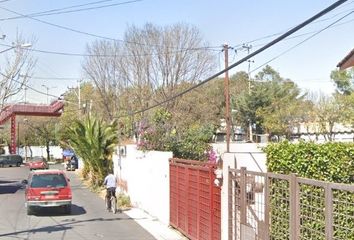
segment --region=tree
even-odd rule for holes
[[[352,69],[346,70],[334,70],[332,71],[330,76],[332,80],[333,80],[337,87],[337,93],[343,94],[345,95],[349,95],[354,92],[354,67],[350,68]]]
[[[14,46],[4,50],[5,52],[1,53],[1,55],[5,55],[4,63],[0,65],[0,113],[3,109],[3,108],[9,99],[20,92],[30,76],[33,69],[36,61],[31,57],[30,52],[26,48],[19,47],[25,43],[24,38],[18,34],[16,42]],[[16,51],[12,51],[13,48]]]
[[[205,47],[207,44],[203,42],[199,31],[194,27],[184,24],[176,24],[172,26],[162,27],[155,26],[152,24],[147,24],[140,29],[132,25],[127,29],[124,40],[124,44],[119,44],[115,42],[101,41],[95,42],[87,47],[87,51],[91,56],[86,58],[83,68],[85,73],[94,83],[97,88],[102,100],[102,106],[105,110],[106,119],[112,119],[119,113],[127,113],[139,109],[143,109],[147,107],[152,103],[166,99],[180,90],[184,83],[196,83],[204,77],[208,75],[215,66],[214,59],[211,54]],[[178,99],[167,104],[168,110],[173,110],[178,103]],[[138,118],[143,119],[145,112]],[[129,91],[129,98],[123,96],[126,96]]]
[[[321,96],[320,100],[316,106],[317,118],[317,123],[319,124],[320,128],[320,133],[324,136],[327,141],[333,141],[335,137],[334,127],[336,123],[341,123],[342,121],[341,122],[343,115],[343,109],[341,105],[341,102],[335,97],[331,97]]]
[[[55,118],[49,118],[36,117],[32,118],[28,118],[31,120],[26,119],[22,124],[23,128],[21,132],[25,132],[22,140],[21,138],[21,143],[28,146],[35,145],[46,146],[47,160],[50,160],[50,146],[58,144],[59,140],[57,134],[57,125],[59,120]]]
[[[256,133],[260,134],[265,133],[290,137],[292,131],[292,127],[300,121],[301,115],[300,106],[302,105],[303,97],[300,93],[300,89],[291,81],[287,79],[283,79],[278,72],[277,72],[269,66],[267,66],[255,76],[255,80],[251,82],[252,86],[251,92],[245,91],[241,92],[233,104],[233,108],[237,110],[237,118],[243,128],[247,128],[250,121],[252,125],[256,124]]]
[[[84,169],[83,173],[85,178],[89,177],[92,185],[97,187],[101,185],[104,178],[113,166],[112,158],[114,149],[118,143],[118,131],[117,120],[109,124],[102,120],[99,120],[93,117],[89,117],[84,120],[75,120],[69,128],[67,132],[67,140],[62,144],[74,150],[77,155],[83,159],[84,163]]]

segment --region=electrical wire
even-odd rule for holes
[[[4,18],[0,19],[0,21],[4,21],[17,19],[29,17],[34,17],[45,16],[62,14],[79,12],[83,11],[94,10],[98,9],[111,7],[116,6],[129,4],[144,1],[142,0],[135,0],[117,3],[92,7],[71,10],[67,10],[66,9],[75,8],[77,7],[90,5],[99,3],[103,2],[114,1],[112,0],[104,0],[106,1],[102,1],[87,3],[88,4],[75,5],[67,7],[56,9],[49,10],[35,13],[27,14],[23,16],[12,17]]]
[[[73,77],[48,77],[34,76],[29,77],[32,79],[48,80],[67,80],[69,81],[81,79],[81,77],[75,77],[77,78]]]
[[[352,10],[352,11],[335,21],[318,31],[313,34],[295,45],[288,49],[282,52],[266,62],[249,72],[252,73],[256,71],[269,63],[275,60],[292,50],[301,45],[307,41],[311,39],[317,35],[324,31],[332,26],[350,15],[354,13],[354,10]]]
[[[306,20],[275,39],[270,42],[264,46],[249,54],[243,58],[221,71],[213,75],[193,86],[181,92],[153,105],[148,107],[131,113],[126,115],[118,116],[118,118],[134,115],[145,112],[162,105],[190,92],[199,87],[216,78],[222,74],[230,70],[258,54],[264,51],[279,42],[306,26],[310,23],[314,21],[324,15],[336,8],[349,0],[339,0],[334,3],[328,7]]]
[[[53,51],[41,50],[32,48],[30,49],[26,49],[29,51],[47,54],[60,55],[66,56],[81,57],[126,57],[147,56],[156,56],[159,54],[157,53],[150,53],[133,55],[131,54],[115,54],[117,55],[109,54],[87,54],[73,53],[63,52]],[[172,51],[167,52],[164,54],[170,54],[182,52],[193,51],[200,51],[204,50],[211,51],[220,51],[215,49],[216,48],[221,48],[219,47],[202,47],[198,48],[188,48]],[[11,45],[5,44],[0,44],[0,46],[9,46]]]
[[[136,42],[126,41],[125,40],[112,38],[96,34],[90,33],[83,31],[64,26],[35,18],[9,9],[4,7],[0,6],[0,9],[13,13],[17,15],[25,17],[44,24],[58,28],[69,31],[97,38],[99,38],[111,41],[124,43],[126,44],[130,44],[143,46],[154,47],[162,47],[158,45],[154,45]],[[181,50],[183,49],[178,49]]]
[[[273,37],[277,36],[289,30],[289,28],[281,32],[275,33],[261,37],[257,38],[253,40],[247,41],[243,43],[235,45],[234,48],[237,48],[243,46],[241,45],[249,44]],[[318,20],[313,22],[314,23],[316,23],[330,20],[342,14],[353,10],[353,8],[351,8],[336,14],[330,17]],[[301,35],[296,35],[292,37],[291,37],[287,39],[297,38],[298,36],[302,36],[304,35],[314,33],[312,32],[307,32],[309,33],[299,34]],[[354,1],[351,2],[347,4],[350,4],[354,2]]]
[[[109,54],[85,54],[65,52],[53,51],[43,50],[31,48],[32,49],[26,49],[26,50],[45,54],[49,54],[66,56],[81,57],[121,57],[144,56],[151,56],[158,55],[157,53],[147,54],[149,53],[143,54],[134,55],[128,54],[117,55]],[[207,47],[193,48],[188,48],[167,52],[172,54],[175,53],[187,51],[197,51],[201,50],[214,51],[219,51],[218,49],[222,46],[205,46]],[[234,48],[240,49],[244,45],[255,42],[275,36],[277,36],[281,34],[281,32],[279,32],[249,41],[244,43],[238,44],[233,47]],[[310,32],[303,33],[301,34],[295,35],[284,40],[285,41],[298,38],[301,37],[318,32],[316,31],[312,31]],[[354,21],[354,19],[351,19],[351,20],[330,26],[331,28],[340,26],[351,22]],[[256,47],[265,46],[265,42],[260,44],[252,45],[252,47]],[[0,44],[0,46],[12,47],[12,45],[6,44]],[[353,11],[352,8],[351,11]]]

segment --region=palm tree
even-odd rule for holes
[[[102,120],[90,117],[89,117],[84,120],[75,120],[71,127],[70,126],[67,132],[67,140],[66,145],[74,150],[77,155],[82,159],[84,163],[83,176],[90,179],[91,184],[94,186],[99,186],[107,174],[113,167],[112,156],[114,151],[114,147],[118,144],[118,140],[117,121],[113,121],[112,123],[108,124]]]

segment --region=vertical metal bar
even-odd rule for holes
[[[247,224],[247,197],[246,190],[247,192],[246,183],[247,185],[246,178],[246,168],[244,167],[241,168],[240,185],[240,223],[243,224]],[[241,234],[242,236],[242,233]]]
[[[199,176],[197,173],[197,239],[201,238],[200,237],[200,221],[201,223],[200,219],[201,217],[200,210],[200,196],[201,192],[200,187]]]
[[[174,163],[175,167],[176,186],[176,224],[178,228],[180,228],[179,219],[179,210],[180,212],[179,203],[180,194],[179,187],[179,172],[178,170],[179,168],[176,163]]]
[[[325,193],[325,226],[326,240],[332,240],[333,238],[333,194],[330,182],[326,184]]]
[[[213,234],[214,226],[214,199],[213,188],[214,180],[213,173],[214,175],[213,169],[212,167],[208,167],[209,175],[209,181],[210,197],[210,215],[209,219],[210,223],[210,239],[213,240],[214,238]]]
[[[228,166],[227,171],[227,178],[226,178],[223,180],[229,184],[225,185],[227,186],[227,191],[228,205],[227,203],[228,209],[228,215],[227,213],[228,219],[228,226],[227,224],[228,232],[228,238],[226,239],[230,240],[232,239],[232,235],[233,233],[232,229],[233,211],[233,204],[232,199],[233,193],[232,188],[233,190],[233,178],[232,174],[230,170],[230,166]],[[223,187],[225,186],[223,183]]]
[[[290,203],[289,227],[290,235],[290,240],[298,240],[299,234],[299,192],[298,187],[297,178],[295,174],[290,174],[290,187],[289,191]]]
[[[186,205],[185,207],[186,211],[186,222],[185,220],[186,227],[185,231],[186,231],[188,235],[192,235],[191,234],[189,230],[189,217],[190,219],[189,212],[189,198],[191,195],[191,191],[189,181],[190,168],[188,167],[185,168],[185,172],[186,192],[186,197],[185,195]]]
[[[266,173],[264,181],[264,204],[265,202],[264,210],[264,214],[265,214],[264,218],[264,222],[265,226],[264,231],[265,231],[264,236],[263,234],[265,240],[271,239],[270,238],[269,232],[270,226],[270,199],[270,181],[268,175],[268,173]]]

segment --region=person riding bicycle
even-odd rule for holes
[[[113,174],[113,171],[109,171],[109,173],[105,178],[103,183],[106,188],[106,196],[107,206],[107,210],[110,210],[111,208],[111,200],[110,202],[111,196],[115,196],[116,186],[116,178]]]

